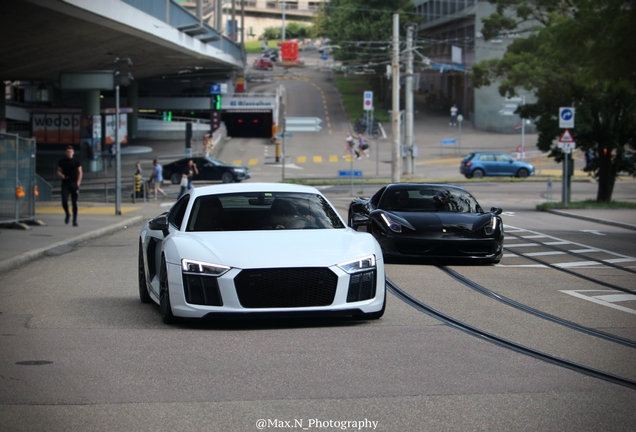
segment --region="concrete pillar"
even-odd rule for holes
[[[131,139],[135,139],[138,131],[138,107],[139,103],[138,92],[138,81],[133,80],[127,88],[127,105],[133,109],[132,113],[128,114],[128,137]]]
[[[85,90],[81,92],[81,107],[82,129],[80,132],[80,150],[79,152],[84,172],[98,172],[101,168],[102,157],[94,158],[86,157],[90,154],[100,153],[102,148],[101,145],[95,145],[92,137],[83,136],[82,134],[86,133],[84,126],[84,119],[87,117],[93,117],[98,116],[101,122],[100,113],[100,90]]]

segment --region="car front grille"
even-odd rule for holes
[[[246,308],[291,308],[304,307],[327,306],[332,304],[335,296],[338,278],[329,268],[278,268],[276,269],[255,269],[243,270],[235,277],[234,281],[238,298],[242,306]]]
[[[217,278],[207,275],[183,274],[183,282],[185,298],[187,303],[208,306],[223,306],[223,304],[218,285]]]
[[[372,270],[351,275],[347,297],[347,303],[367,300],[375,297],[376,279],[376,271]]]

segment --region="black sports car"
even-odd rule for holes
[[[364,226],[380,243],[385,257],[460,258],[478,259],[490,263],[498,263],[502,256],[504,233],[504,227],[500,216],[502,208],[493,207],[486,213],[470,193],[457,186],[441,184],[400,183],[391,184],[382,188],[369,199],[357,198],[350,204],[348,215],[348,224],[355,229]]]
[[[193,176],[193,181],[212,181],[219,180],[224,183],[238,182],[251,178],[249,167],[242,166],[228,165],[216,159],[208,157],[193,157],[191,158],[184,158],[163,166],[163,178],[171,181],[172,184],[180,184],[182,173],[187,164],[188,160],[192,159],[197,166],[199,173]]]

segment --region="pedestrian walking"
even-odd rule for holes
[[[154,199],[156,200],[159,192],[163,195],[164,198],[167,197],[167,193],[163,190],[161,188],[163,180],[162,167],[159,163],[157,159],[153,159],[153,171],[150,178],[150,181],[153,182],[154,195]]]
[[[457,126],[457,123],[458,109],[456,104],[453,104],[450,110],[450,121],[449,125],[453,126]]]
[[[357,158],[360,158],[363,153],[368,159],[369,155],[369,146],[365,139],[361,133],[359,133],[358,136],[358,145]]]
[[[185,194],[188,190],[192,189],[193,185],[192,184],[192,180],[194,176],[199,174],[198,169],[196,165],[192,159],[189,159],[186,166],[182,172],[182,176],[180,186],[180,190],[179,194],[178,199]]]
[[[346,158],[347,156],[348,155],[352,157],[355,155],[358,156],[357,152],[355,149],[355,144],[354,139],[351,135],[350,133],[347,133],[344,152],[343,154],[343,158]]]
[[[113,162],[116,158],[116,148],[115,144],[112,144],[109,149],[109,156],[110,154],[109,163],[108,167],[112,167]]]
[[[59,161],[56,173],[62,178],[61,188],[62,206],[65,212],[65,224],[68,224],[70,220],[70,214],[68,206],[68,199],[70,194],[72,204],[73,222],[73,226],[78,226],[77,220],[78,210],[78,201],[79,189],[83,175],[81,164],[79,160],[74,157],[74,150],[72,146],[67,146],[65,151],[66,156]]]

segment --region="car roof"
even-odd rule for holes
[[[194,188],[191,192],[192,196],[196,197],[204,195],[232,193],[253,192],[289,192],[322,194],[315,188],[309,186],[283,183],[251,183],[236,183],[218,184]]]

